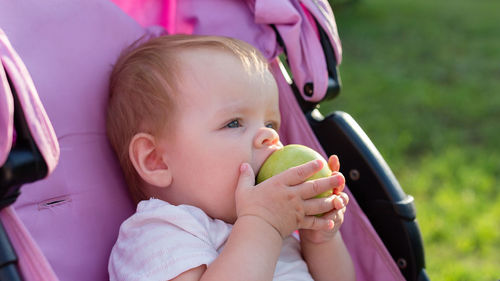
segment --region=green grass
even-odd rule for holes
[[[406,192],[416,197],[417,215],[425,245],[427,270],[432,280],[500,280],[500,18],[500,0],[440,0],[411,1],[407,0],[360,0],[347,5],[333,0],[333,6],[344,50],[343,62],[340,68],[344,86],[341,95],[336,99],[323,103],[320,108],[323,114],[338,109],[350,113],[365,130],[390,165]]]

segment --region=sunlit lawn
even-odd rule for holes
[[[321,111],[340,110],[348,112],[360,123],[390,165],[406,192],[416,197],[417,215],[425,243],[427,270],[432,280],[500,280],[500,39],[500,0],[467,1],[463,0],[423,0],[419,1],[397,0],[360,0],[351,4],[334,5],[334,10],[344,50],[344,59],[341,67],[344,89],[339,97],[322,105]]]

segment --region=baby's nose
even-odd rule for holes
[[[255,137],[254,141],[254,145],[256,148],[260,148],[275,145],[279,143],[279,136],[277,132],[273,129],[265,127],[259,129]]]

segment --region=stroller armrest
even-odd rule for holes
[[[6,75],[12,93],[14,104],[14,128],[16,136],[13,142],[11,150],[4,164],[0,168],[0,210],[10,205],[15,202],[20,193],[20,189],[23,184],[35,181],[45,177],[48,172],[48,167],[31,134],[15,89],[8,75]],[[18,258],[2,223],[0,221],[0,280],[19,281],[24,280],[18,268]]]
[[[396,263],[407,280],[429,280],[425,272],[424,250],[420,231],[416,220],[416,213],[413,197],[404,193],[395,176],[377,149],[355,120],[347,113],[337,111],[326,117],[322,116],[317,109],[307,115],[308,121],[325,151],[329,155],[335,154],[341,159],[341,171],[346,177],[346,184],[384,243]]]
[[[12,204],[17,199],[21,185],[35,181],[45,177],[48,172],[48,168],[42,155],[37,147],[29,130],[27,122],[19,102],[15,88],[12,84],[8,76],[7,76],[12,93],[14,102],[14,126],[17,136],[15,143],[14,143],[6,161],[0,168],[0,209]]]

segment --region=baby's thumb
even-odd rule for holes
[[[251,187],[255,185],[255,175],[252,168],[251,167],[248,163],[242,163],[240,167],[240,173],[238,181],[237,188],[244,188]]]

